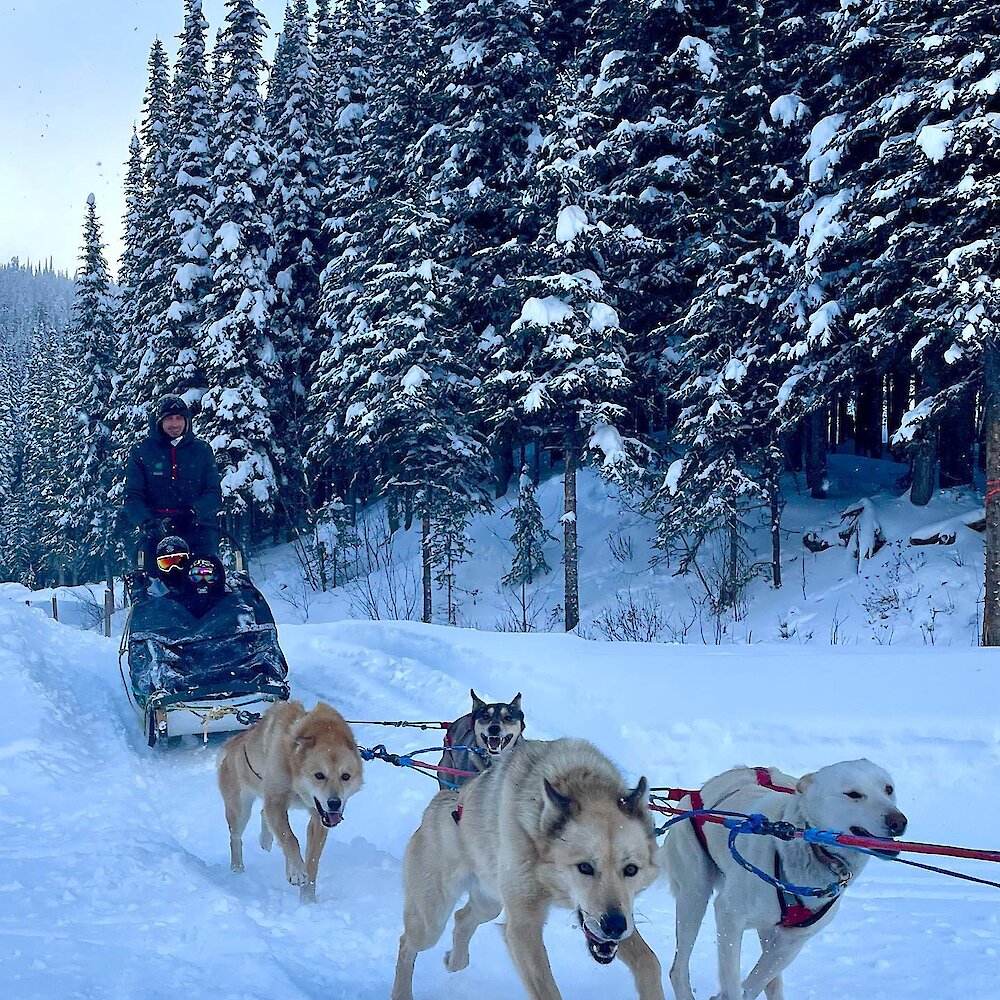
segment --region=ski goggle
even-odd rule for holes
[[[189,560],[189,554],[185,552],[177,552],[156,556],[156,563],[159,570],[165,572],[178,568],[183,568]]]
[[[200,560],[196,560],[189,568],[188,572],[191,580],[196,583],[201,582],[211,584],[217,580],[217,572],[216,568],[212,563]]]

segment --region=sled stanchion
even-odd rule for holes
[[[59,621],[58,608],[57,598],[54,594],[51,598],[52,619],[57,622]]]
[[[111,626],[114,609],[114,591],[110,588],[106,588],[105,592],[104,609],[104,637],[111,637]]]

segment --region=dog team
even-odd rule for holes
[[[665,870],[676,902],[676,952],[669,976],[676,1000],[694,1000],[688,962],[709,902],[714,899],[720,991],[713,1000],[783,1000],[782,973],[809,939],[832,920],[841,899],[804,899],[763,880],[737,863],[728,849],[728,829],[697,816],[672,825],[662,847],[657,847],[645,776],[630,789],[616,766],[592,744],[580,739],[526,740],[520,692],[510,703],[485,703],[472,692],[472,711],[450,726],[439,771],[441,788],[431,800],[407,846],[403,862],[404,914],[391,1000],[413,1000],[412,980],[416,956],[437,943],[461,898],[468,899],[454,915],[452,946],[443,959],[449,972],[468,966],[470,940],[478,926],[505,913],[504,938],[529,1000],[561,1000],[543,941],[542,929],[552,906],[574,911],[591,957],[605,965],[619,956],[632,973],[639,1000],[664,1000],[660,963],[634,924],[634,899]],[[350,726],[336,710],[321,701],[310,712],[295,701],[275,704],[258,723],[227,741],[217,770],[230,836],[232,870],[243,871],[242,839],[255,799],[262,799],[259,844],[269,851],[276,837],[284,855],[286,876],[305,901],[314,901],[319,861],[329,829],[341,822],[347,802],[362,786],[362,761]],[[740,767],[713,778],[681,802],[684,808],[756,813],[795,825],[889,839],[902,835],[908,822],[897,806],[892,778],[867,759],[835,763],[797,779],[773,769]],[[786,886],[848,885],[868,861],[865,853],[767,837],[746,837],[739,849],[745,859]],[[745,930],[758,933],[762,955],[742,982],[739,951]],[[309,812],[305,854],[288,821],[290,808]]]

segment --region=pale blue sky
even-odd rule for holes
[[[0,263],[18,255],[24,263],[52,257],[56,268],[75,271],[88,193],[94,193],[112,268],[117,267],[124,207],[122,185],[133,124],[139,124],[151,43],[159,35],[172,61],[183,22],[183,0],[0,0]],[[272,29],[265,53],[270,59],[286,0],[257,0]],[[224,0],[203,0],[211,45],[225,14]]]

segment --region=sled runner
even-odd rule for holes
[[[156,596],[140,591],[131,606],[122,637],[119,660],[124,688],[146,735],[149,746],[176,736],[240,730],[254,724],[273,702],[288,699],[287,664],[278,642],[276,625],[266,601],[245,573],[239,572],[211,609],[198,619],[182,602],[168,595]]]

